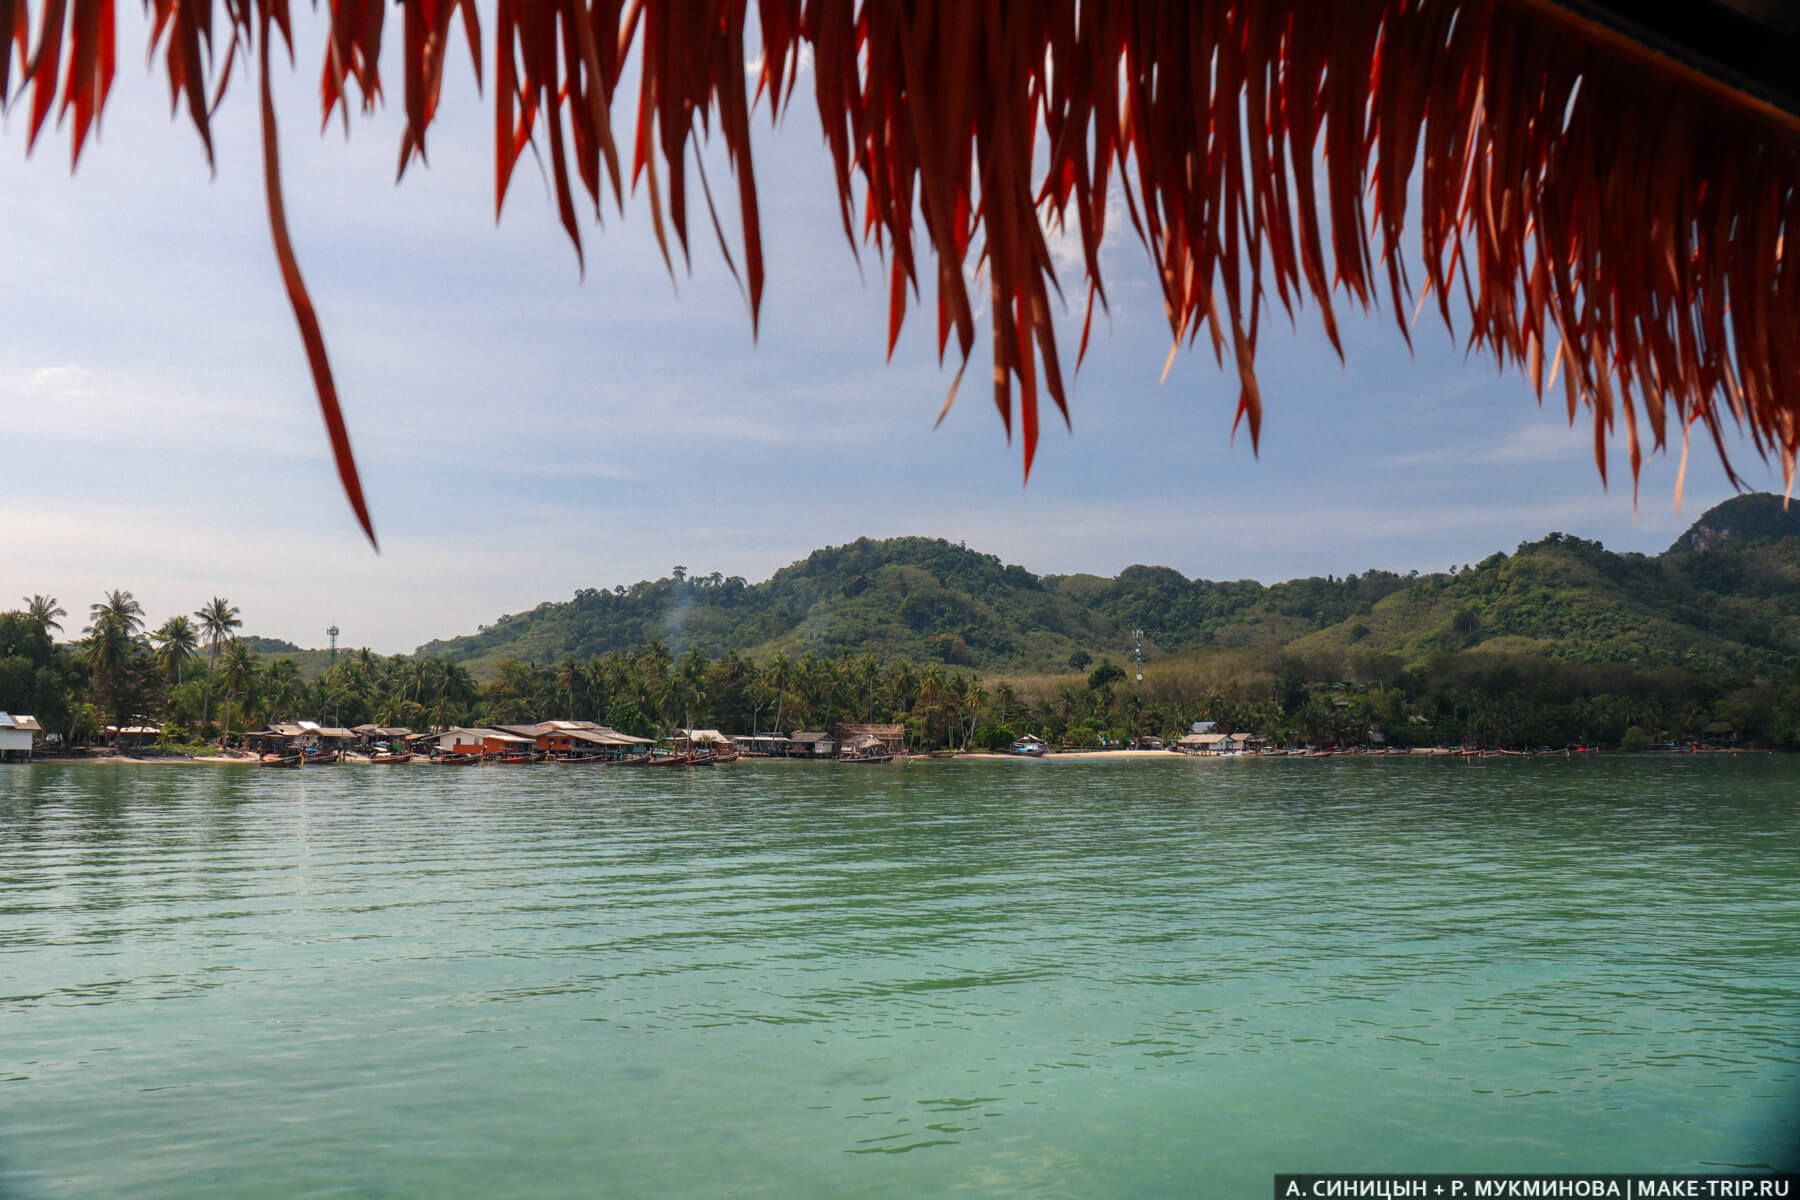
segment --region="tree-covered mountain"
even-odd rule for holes
[[[1521,545],[1513,556],[1498,554],[1457,573],[1422,577],[1370,607],[1366,613],[1295,641],[1299,653],[1329,647],[1393,654],[1410,663],[1439,652],[1476,648],[1569,662],[1618,663],[1649,669],[1668,667],[1718,674],[1756,674],[1789,669],[1800,657],[1800,537],[1774,541],[1723,541],[1708,550],[1667,552],[1656,557],[1608,552],[1598,543],[1554,532],[1538,542]]]
[[[1190,580],[1168,567],[1133,565],[1111,579],[1090,575],[1042,576],[958,544],[928,538],[865,539],[819,550],[761,583],[676,569],[670,577],[606,591],[593,589],[497,621],[473,635],[426,644],[418,653],[445,656],[487,676],[504,660],[549,663],[664,643],[674,652],[837,655],[847,652],[1001,672],[1063,671],[1072,659],[1124,656],[1139,629],[1152,656],[1202,649],[1291,647],[1299,652],[1354,649],[1419,662],[1432,654],[1476,648],[1562,660],[1748,674],[1791,669],[1800,650],[1800,528],[1776,496],[1741,496],[1710,510],[1662,556],[1614,553],[1594,542],[1556,532],[1463,570],[1421,576],[1383,571],[1282,582]]]
[[[1782,497],[1766,493],[1752,493],[1734,497],[1716,506],[1701,517],[1670,547],[1669,553],[1701,551],[1742,542],[1800,537],[1800,505],[1790,504]]]
[[[1063,662],[1077,649],[1118,643],[1118,623],[1059,592],[1023,568],[940,539],[897,538],[821,549],[754,586],[737,577],[691,574],[678,566],[670,577],[607,590],[580,589],[570,601],[542,603],[530,612],[504,617],[474,635],[426,644],[418,653],[451,657],[482,673],[504,659],[546,662],[631,650],[655,640],[677,651],[696,647],[713,656],[726,651],[834,655],[867,651],[915,661],[1038,669]]]

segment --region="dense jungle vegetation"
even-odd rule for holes
[[[947,541],[905,537],[822,549],[759,584],[677,568],[665,579],[579,593],[408,655],[318,651],[241,635],[238,610],[222,597],[150,629],[130,592],[116,590],[92,605],[80,636],[58,640],[66,613],[52,596],[27,596],[20,611],[0,614],[0,710],[29,713],[71,745],[104,739],[106,725],[165,724],[178,744],[291,718],[423,727],[575,717],[646,735],[677,726],[789,731],[851,720],[904,721],[917,745],[959,745],[1027,732],[1083,745],[1178,734],[1200,719],[1285,742],[1435,744],[1638,746],[1667,741],[1800,746],[1800,516],[1769,496],[1741,496],[1707,513],[1663,555],[1620,554],[1561,532],[1443,573],[1332,576],[1279,583],[1192,581],[1165,567],[1132,566],[1116,577],[1041,576]],[[1133,657],[1134,630],[1142,630],[1142,680]]]

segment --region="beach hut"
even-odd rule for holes
[[[337,727],[314,726],[315,744],[321,749],[331,752],[355,751],[358,744],[358,736],[352,729]]]
[[[373,752],[380,742],[398,748],[414,736],[413,731],[404,727],[389,727],[370,724],[362,724],[353,727],[359,747],[364,753]]]
[[[1177,745],[1186,754],[1210,756],[1241,753],[1253,743],[1259,746],[1263,740],[1254,736],[1215,732],[1189,734],[1180,739]]]
[[[901,753],[905,748],[905,726],[900,723],[840,723],[834,727],[834,735],[841,745],[872,737],[878,740],[886,753]]]
[[[34,735],[41,732],[41,726],[34,716],[0,711],[0,762],[29,761],[32,755]]]
[[[119,749],[140,749],[155,743],[162,733],[162,726],[153,724],[138,724],[121,727],[114,725],[104,726],[102,732],[107,742]]]
[[[836,740],[830,735],[821,731],[796,731],[790,735],[789,756],[807,758],[831,758],[836,756]]]
[[[880,738],[872,734],[864,733],[852,737],[839,743],[839,756],[864,758],[893,753],[892,749]]]
[[[716,729],[683,729],[679,728],[674,731],[672,739],[676,749],[684,752],[711,747],[717,749],[733,746],[733,740]]]

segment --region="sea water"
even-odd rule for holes
[[[0,1194],[6,1197],[981,1196],[1268,1196],[1275,1172],[1731,1172],[1800,1164],[1800,759],[1770,756],[1522,760],[1184,759],[1137,761],[927,761],[879,767],[748,761],[712,769],[345,767],[271,772],[250,767],[50,765],[0,768]]]

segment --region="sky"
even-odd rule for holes
[[[382,548],[371,551],[341,494],[267,230],[253,76],[240,73],[215,118],[216,177],[186,117],[170,119],[166,83],[144,67],[141,15],[121,5],[119,73],[100,133],[71,175],[67,131],[47,131],[27,156],[25,104],[14,104],[1,137],[0,415],[8,484],[0,608],[37,593],[59,598],[70,637],[107,590],[131,590],[152,626],[222,595],[241,610],[244,632],[320,647],[335,624],[342,644],[396,654],[574,593],[666,576],[675,565],[759,581],[818,548],[864,537],[941,536],[1046,575],[1164,564],[1192,577],[1265,581],[1368,570],[1441,571],[1561,530],[1625,551],[1660,552],[1700,513],[1733,494],[1709,446],[1696,442],[1677,511],[1677,453],[1648,460],[1635,495],[1621,440],[1614,441],[1610,486],[1595,471],[1585,411],[1571,429],[1559,392],[1541,409],[1527,382],[1463,351],[1428,309],[1408,351],[1387,311],[1365,319],[1341,302],[1347,361],[1339,362],[1311,309],[1265,324],[1257,361],[1266,409],[1259,454],[1232,427],[1238,388],[1205,344],[1179,351],[1164,382],[1170,337],[1148,257],[1120,218],[1101,249],[1111,302],[1072,390],[1072,431],[1049,421],[1028,483],[984,385],[970,383],[935,429],[956,365],[938,366],[930,290],[886,362],[886,274],[871,249],[855,256],[841,230],[829,161],[804,84],[777,129],[759,108],[755,150],[768,274],[759,337],[695,195],[691,268],[664,269],[642,196],[584,227],[585,273],[558,223],[548,181],[528,152],[495,223],[490,102],[454,53],[426,167],[393,179],[402,119],[397,25],[385,50],[388,107],[319,133],[316,81],[323,36],[299,10],[298,68],[276,70],[286,202],[296,250],[320,318]],[[1752,488],[1780,491],[1780,474],[1738,441],[1733,460]],[[1071,270],[1060,348],[1072,362],[1083,291]],[[715,193],[732,190],[715,145],[707,158]],[[987,376],[984,324],[969,381]],[[720,212],[736,249],[735,206]],[[1073,266],[1073,242],[1053,246]]]

